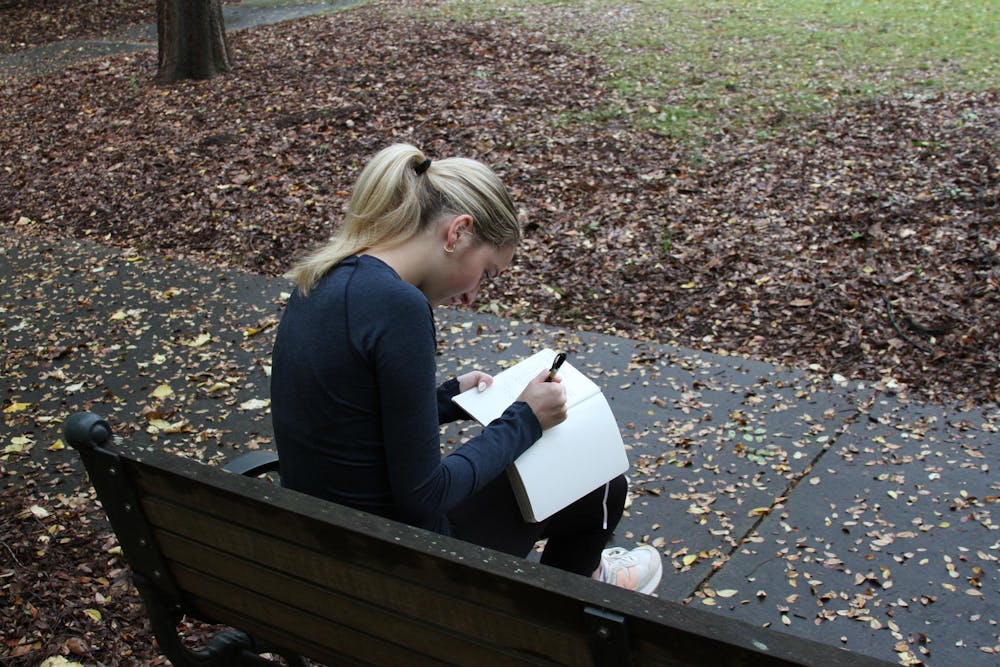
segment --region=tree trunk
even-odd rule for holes
[[[157,82],[167,83],[185,79],[208,79],[232,68],[231,55],[226,37],[220,0],[157,0],[158,58]]]

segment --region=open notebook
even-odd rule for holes
[[[558,374],[567,393],[568,418],[564,422],[543,432],[542,437],[507,469],[525,521],[540,522],[627,470],[629,463],[615,418],[599,386],[566,361]],[[477,421],[485,425],[497,418],[514,402],[528,383],[543,370],[550,366],[556,355],[555,350],[545,349],[495,375],[493,384],[482,393],[475,388],[455,396],[453,400]]]

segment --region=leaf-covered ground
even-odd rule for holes
[[[211,82],[154,87],[152,53],[96,62],[42,79],[10,82],[3,90],[1,137],[6,150],[0,181],[0,217],[10,222],[28,218],[40,230],[186,254],[276,275],[334,228],[357,169],[372,152],[394,140],[412,141],[433,156],[473,155],[493,164],[509,183],[523,209],[528,234],[515,268],[483,297],[492,312],[802,366],[813,365],[845,377],[906,385],[922,396],[947,402],[996,400],[1000,377],[1000,265],[998,223],[1000,104],[997,91],[872,100],[751,136],[725,132],[695,149],[635,128],[624,117],[601,123],[574,120],[608,102],[601,59],[565,46],[583,26],[564,15],[564,30],[517,21],[456,21],[410,15],[406,3],[380,3],[346,12],[232,35],[238,71]]]
[[[41,79],[5,80],[0,95],[0,220],[40,239],[71,235],[148,254],[190,255],[217,265],[276,275],[334,228],[356,173],[367,157],[392,140],[412,141],[435,157],[459,154],[480,157],[501,172],[522,207],[527,237],[513,269],[481,296],[491,313],[806,367],[899,390],[917,398],[978,405],[997,401],[1000,384],[1000,97],[997,92],[869,99],[800,122],[773,118],[753,131],[723,129],[696,147],[638,129],[625,116],[596,121],[611,96],[601,85],[610,72],[598,56],[567,47],[583,31],[603,29],[555,8],[535,23],[510,20],[460,21],[409,13],[438,3],[383,2],[337,14],[230,35],[239,70],[210,82],[153,87],[155,53],[96,61]],[[27,635],[5,635],[7,656],[17,664],[36,664],[41,636],[57,637],[55,651],[88,664],[149,664],[156,659],[148,633],[133,628],[142,611],[117,562],[106,555],[115,544],[86,490],[56,488],[64,471],[38,470],[20,486],[4,485],[0,521],[0,584]],[[12,3],[0,4],[0,53],[59,38],[108,32],[146,18],[146,2]],[[52,360],[66,353],[68,341],[57,335],[29,352]],[[59,563],[48,541],[89,557]],[[5,424],[11,426],[20,414],[5,396]],[[91,626],[77,611],[101,610]],[[27,569],[38,581],[14,579]]]
[[[0,0],[0,54],[12,53],[40,45],[62,40],[95,37],[117,33],[127,26],[155,22],[155,2],[139,0]]]

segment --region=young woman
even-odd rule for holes
[[[272,364],[272,415],[283,484],[299,491],[524,557],[539,539],[548,538],[541,562],[644,592],[654,591],[662,568],[659,553],[651,547],[603,550],[622,514],[626,491],[624,476],[612,481],[538,525],[522,519],[504,470],[550,427],[566,419],[565,390],[540,373],[498,420],[449,455],[441,457],[439,425],[465,416],[450,400],[458,392],[492,382],[491,376],[474,370],[436,387],[436,337],[432,307],[443,304],[471,305],[481,282],[496,278],[511,262],[520,234],[516,213],[506,188],[486,165],[463,157],[431,161],[413,146],[398,143],[379,152],[360,174],[348,206],[346,219],[335,237],[290,272],[296,285],[278,329]]]

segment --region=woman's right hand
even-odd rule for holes
[[[531,407],[543,430],[545,430],[565,421],[567,416],[566,399],[566,392],[558,377],[547,383],[549,371],[546,369],[530,382],[521,393],[517,400],[526,402]]]

